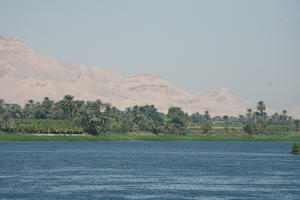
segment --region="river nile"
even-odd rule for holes
[[[0,199],[20,199],[24,200],[59,199],[69,200],[80,199],[102,199],[106,200],[123,199],[168,199],[172,200],[183,199],[202,199],[206,200],[219,199],[249,199],[258,200],[275,199],[286,200],[300,199],[300,156],[289,154],[291,143],[287,142],[0,142]]]

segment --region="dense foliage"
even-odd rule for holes
[[[287,116],[287,111],[283,110],[282,114],[275,113],[269,117],[265,111],[266,110],[266,106],[263,101],[259,101],[256,106],[257,111],[252,111],[252,109],[247,109],[247,112],[245,116],[241,116],[239,117],[240,121],[240,123],[244,124],[244,131],[249,134],[275,134],[279,132],[295,131],[290,128],[294,123],[296,126],[295,130],[297,131],[298,130],[297,125],[297,120],[293,120],[291,116]]]
[[[285,110],[281,114],[275,113],[269,117],[266,112],[266,106],[263,101],[259,101],[255,111],[248,109],[246,114],[238,117],[227,116],[229,115],[211,117],[208,110],[201,114],[197,112],[190,115],[186,114],[180,107],[170,107],[167,114],[159,112],[154,105],[134,106],[122,111],[114,107],[107,103],[104,103],[99,100],[95,101],[86,101],[75,100],[72,95],[67,95],[62,99],[56,102],[45,97],[42,102],[37,102],[30,100],[22,107],[16,104],[9,104],[0,99],[0,130],[8,132],[16,131],[26,133],[50,133],[71,134],[88,133],[93,135],[97,135],[110,132],[116,132],[120,133],[141,131],[155,133],[153,134],[166,133],[180,135],[185,135],[190,132],[194,132],[206,134],[220,133],[233,134],[241,134],[246,133],[250,135],[265,134],[290,133],[299,131],[300,121],[295,120],[288,116]],[[224,124],[219,128],[213,128],[213,124]],[[234,125],[242,125],[241,129],[233,129]],[[194,124],[198,125],[197,129],[190,126]]]
[[[83,102],[83,101],[75,100],[73,96],[67,95],[61,100],[55,102],[46,97],[44,99],[41,103],[30,100],[22,107],[15,104],[6,104],[2,99],[0,102],[0,130],[9,131],[16,131],[30,133],[60,133],[65,134],[70,133],[75,134],[84,132],[95,135],[105,133],[110,131],[115,132],[144,131],[156,134],[170,130],[171,125],[165,121],[166,116],[162,113],[158,112],[154,105],[137,106],[121,111],[109,104],[101,102],[100,100]],[[183,134],[186,130],[188,120],[181,121],[172,121],[172,127],[179,129],[178,134]]]
[[[169,133],[180,134],[178,135],[183,135],[187,133],[187,124],[188,118],[187,114],[182,111],[181,108],[177,107],[170,107],[166,116],[166,129]]]
[[[2,113],[0,116],[0,130],[6,131],[9,132],[13,131],[15,128],[16,127],[15,124],[14,120],[12,119],[8,113]]]

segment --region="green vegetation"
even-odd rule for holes
[[[108,104],[104,104],[100,101],[97,101],[93,102],[88,102],[84,105],[82,105],[81,110],[80,108],[79,114],[75,115],[73,114],[71,115],[67,113],[67,119],[71,120],[73,117],[75,123],[80,126],[83,127],[84,131],[85,131],[91,134],[96,135],[99,133],[105,132],[109,130],[111,125],[111,120],[109,111],[110,109],[110,105]],[[70,111],[71,114],[74,111]]]
[[[150,132],[141,132],[139,131],[123,133],[124,132],[114,132],[110,131],[96,136],[91,135],[85,136],[37,136],[30,134],[26,133],[14,132],[9,133],[5,132],[0,132],[0,141],[293,141],[295,142],[300,141],[300,135],[293,132],[294,127],[292,126],[272,125],[267,128],[275,132],[272,134],[267,134],[249,135],[244,132],[242,124],[229,124],[227,134],[224,130],[225,128],[225,124],[212,124],[211,131],[207,134],[204,133],[201,124],[190,123],[187,128],[188,128],[188,133],[184,135],[165,133],[154,134]],[[27,120],[19,119],[21,120],[16,120],[16,125],[24,123],[27,121],[31,122],[31,120]],[[69,121],[57,120],[53,120],[59,123],[67,122]],[[42,120],[32,120],[33,121],[44,121]],[[52,121],[50,120],[46,120],[47,122]]]
[[[211,118],[209,114],[209,111],[205,111],[205,113],[202,119],[201,126],[203,130],[203,131],[206,135],[210,130],[211,132],[212,127],[211,125],[212,123]]]
[[[242,136],[215,135],[191,135],[193,134],[184,135],[156,134],[140,132],[122,133],[107,133],[102,135],[94,136],[37,136],[18,133],[12,133],[0,132],[0,141],[273,141],[277,142],[284,141],[293,141],[295,142],[300,140],[300,136],[298,135],[271,136],[267,135]]]
[[[185,135],[187,132],[187,121],[188,121],[186,113],[185,113],[178,107],[172,107],[170,108],[169,109],[166,118],[167,118],[166,125],[166,131],[171,134],[181,135]]]
[[[2,113],[4,114],[0,115],[0,130],[2,130],[7,132],[11,132],[15,130],[16,126],[14,121],[10,116],[8,113]]]
[[[36,119],[16,119],[15,122],[15,131],[22,133],[29,133],[50,134],[80,134],[84,133],[84,131],[82,127],[75,125],[72,121],[64,120],[56,120]]]
[[[292,146],[291,153],[294,154],[300,154],[300,145],[298,143],[294,142]]]
[[[120,115],[121,118],[118,123],[124,124],[123,128],[126,123],[128,127],[127,131],[123,129],[123,132],[134,131],[139,131],[150,132],[156,134],[160,133],[161,131],[162,133],[165,128],[165,116],[163,113],[159,113],[155,107],[154,105],[146,105],[144,106],[135,106],[131,108],[127,108],[127,109],[125,113],[126,114]],[[114,129],[111,130],[115,131]]]
[[[225,116],[224,114],[223,119],[225,122],[225,131],[227,134],[228,130],[229,118],[226,114]]]
[[[29,133],[74,134],[82,133],[83,132],[94,135],[98,135],[110,132],[120,132],[124,133],[128,132],[143,131],[149,132],[157,134],[167,130],[165,116],[163,113],[158,112],[154,105],[136,106],[126,109],[126,111],[121,111],[107,103],[104,103],[99,100],[86,102],[77,100],[75,100],[73,96],[67,95],[61,100],[55,102],[46,97],[44,99],[41,103],[30,100],[22,107],[15,104],[6,104],[2,99],[0,102],[0,130],[7,131],[16,131],[25,133]],[[187,123],[187,120],[179,125],[185,127]],[[14,122],[19,120],[16,126]],[[59,122],[54,120],[64,120]],[[23,119],[30,120],[25,122]]]
[[[297,133],[299,133],[300,125],[300,120],[296,119],[298,120],[294,120],[295,125],[295,129]]]
[[[263,101],[259,101],[257,105],[257,111],[252,111],[252,109],[248,109],[246,114],[238,117],[227,116],[229,115],[211,117],[208,110],[202,114],[196,113],[189,115],[178,107],[170,107],[167,114],[158,112],[154,105],[134,106],[123,111],[99,100],[86,102],[77,100],[72,96],[66,95],[63,99],[55,102],[46,97],[41,103],[30,100],[22,107],[16,104],[8,104],[0,99],[0,132],[0,140],[5,141],[17,140],[18,141],[107,141],[146,140],[163,141],[168,140],[172,141],[181,140],[206,141],[296,141],[300,139],[298,134],[300,122],[289,117],[285,109],[281,114],[275,113],[269,117],[265,111],[267,107]],[[50,136],[46,134],[59,134],[59,136]],[[45,136],[38,136],[34,134],[45,134]]]

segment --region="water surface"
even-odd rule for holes
[[[0,142],[0,199],[21,199],[25,200],[56,199],[70,200],[79,199],[185,199],[251,199],[255,200],[278,199],[285,200],[300,199],[300,157],[289,154],[291,143],[285,142]]]

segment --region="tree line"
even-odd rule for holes
[[[269,125],[280,125],[284,126],[289,125],[295,125],[297,133],[298,131],[299,133],[300,122],[298,119],[294,119],[290,116],[287,115],[287,111],[283,110],[281,114],[277,113],[273,113],[275,114],[269,116],[266,111],[266,106],[264,102],[262,101],[258,101],[256,108],[256,112],[251,109],[247,109],[247,112],[245,116],[239,116],[239,121],[244,124],[245,124],[244,129],[245,132],[249,134],[255,134],[264,133]]]
[[[66,120],[71,121],[75,124],[83,128],[86,133],[96,135],[110,131],[117,132],[140,131],[152,132],[152,133],[157,134],[162,132],[178,134],[186,134],[187,132],[188,115],[178,107],[170,107],[167,114],[158,112],[157,108],[153,105],[135,106],[127,108],[124,112],[108,103],[105,103],[99,100],[93,101],[87,101],[75,100],[74,96],[66,95],[60,100],[56,102],[47,97],[44,98],[42,102],[34,102],[33,100],[29,100],[23,107],[17,104],[8,104],[2,99],[0,99],[0,130],[9,131],[15,130],[15,119],[37,119]]]
[[[295,120],[288,116],[285,110],[282,114],[276,113],[269,117],[265,111],[266,107],[263,101],[258,102],[257,107],[257,111],[253,111],[249,108],[246,114],[238,117],[227,116],[229,115],[211,117],[208,110],[201,114],[197,112],[190,115],[182,110],[180,107],[169,107],[167,114],[158,111],[154,105],[134,106],[126,109],[122,111],[108,103],[105,103],[99,100],[93,101],[86,101],[76,100],[72,95],[66,95],[60,100],[55,102],[46,96],[41,102],[29,100],[23,107],[17,104],[9,104],[0,98],[0,130],[8,131],[12,131],[16,130],[16,126],[15,119],[37,119],[60,120],[67,120],[82,128],[86,132],[90,134],[96,135],[110,131],[115,132],[127,132],[140,131],[151,132],[155,134],[162,133],[166,133],[182,135],[188,133],[188,123],[200,124],[204,133],[209,133],[212,129],[212,123],[224,123],[226,133],[230,123],[243,123],[245,132],[249,134],[257,134],[263,131],[269,125],[284,125],[295,124],[298,131],[299,127],[299,120]]]

